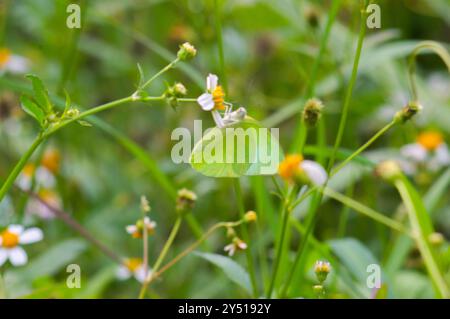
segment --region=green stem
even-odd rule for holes
[[[174,67],[179,61],[179,60],[178,56],[176,59],[171,62],[162,69],[157,73],[153,76],[140,87],[141,90],[145,89],[148,85],[149,85],[157,78],[164,73],[168,71]]]
[[[20,173],[34,152],[45,139],[46,137],[40,134],[34,141],[26,152],[22,156],[19,161],[11,172],[8,176],[6,180],[3,184],[0,190],[0,202],[2,201],[6,194],[12,186],[17,177]]]
[[[178,232],[182,221],[183,219],[180,215],[176,220],[167,240],[163,248],[158,257],[151,270],[151,272],[146,278],[141,288],[139,295],[139,299],[143,299],[149,283],[152,277],[153,277],[153,273],[156,273],[167,254]]]
[[[228,89],[226,74],[225,71],[225,60],[224,56],[223,39],[222,33],[221,14],[221,10],[219,2],[219,0],[214,0],[215,21],[217,40],[219,55],[220,72],[221,80],[226,94]]]
[[[337,135],[333,150],[328,164],[327,171],[329,174],[334,164],[336,156],[342,140],[345,127],[347,120],[353,89],[357,76],[359,63],[366,30],[366,17],[367,13],[365,7],[366,1],[361,1],[361,11],[360,28],[358,38],[357,46],[353,63],[351,76],[344,101],[342,112]],[[319,192],[313,199],[307,215],[308,221],[305,234],[299,246],[295,260],[281,294],[282,298],[287,293],[298,265],[302,260],[310,235],[313,233],[318,216],[317,210],[322,200],[322,192]],[[321,188],[322,189],[327,186],[328,181],[331,176],[330,176]],[[358,150],[361,151],[371,144],[368,144]]]
[[[418,44],[413,50],[408,60],[408,68],[409,82],[413,101],[418,102],[418,92],[415,78],[416,68],[416,57],[422,50],[427,49],[434,51],[439,57],[443,60],[447,67],[450,73],[450,55],[444,47],[438,43],[434,41],[423,41]]]
[[[280,266],[283,254],[282,255],[284,245],[284,241],[286,236],[286,231],[289,220],[290,213],[287,209],[287,203],[283,203],[282,210],[282,216],[283,218],[281,228],[279,235],[279,239],[278,243],[277,252],[274,265],[270,283],[266,295],[267,298],[271,298],[272,294],[276,281],[278,273],[279,266]]]
[[[247,264],[251,282],[253,291],[254,297],[258,297],[258,290],[256,278],[255,271],[251,249],[251,244],[248,232],[247,225],[241,224],[241,228],[243,240],[247,243],[248,247],[245,251],[246,252]],[[234,190],[235,188],[236,197],[240,218],[243,219],[245,215],[245,210],[243,197],[239,179],[233,179]]]
[[[306,92],[306,99],[307,99],[313,96],[315,91],[315,85],[317,77],[319,67],[326,49],[327,44],[330,33],[341,4],[341,0],[335,0],[332,4],[328,17],[325,29],[320,41],[320,46],[319,51],[317,57],[314,61]],[[294,139],[291,149],[292,151],[299,149],[300,141],[300,131],[302,126],[301,119],[300,119],[295,130]]]

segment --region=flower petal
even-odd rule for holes
[[[413,143],[415,144],[408,144],[402,147],[400,150],[401,155],[407,158],[409,158],[417,162],[421,162],[425,161],[426,157],[427,157],[428,151],[419,144],[417,143]]]
[[[322,185],[326,182],[327,178],[327,174],[324,168],[319,164],[313,161],[307,160],[303,160],[300,164],[300,166],[305,172],[312,183],[316,185]]]
[[[127,267],[123,266],[121,266],[117,269],[116,273],[116,277],[120,280],[125,280],[129,278],[130,278],[131,274]]]
[[[208,92],[212,92],[216,87],[218,83],[218,76],[210,73],[207,77],[206,86],[207,86],[207,90]]]
[[[141,265],[134,273],[134,275],[135,279],[141,283],[143,283],[146,279],[147,274],[146,273],[145,268],[142,266]],[[149,269],[148,274],[150,274],[151,273]]]
[[[442,143],[435,151],[435,157],[437,162],[442,165],[445,166],[450,164],[450,153],[448,148],[446,144]]]
[[[26,252],[20,247],[18,246],[14,248],[9,250],[8,249],[8,253],[9,259],[12,265],[17,266],[21,266],[27,263],[28,258]]]
[[[214,108],[214,104],[213,97],[212,95],[208,93],[203,93],[197,100],[198,104],[200,105],[203,110],[208,111],[212,110]]]
[[[129,225],[127,226],[126,227],[126,232],[130,234],[132,234],[136,232],[137,230],[137,226],[135,225]]]
[[[21,73],[26,73],[28,69],[28,65],[29,63],[27,59],[17,55],[12,55],[6,66],[6,69],[11,72],[16,74]]]
[[[12,224],[8,226],[8,231],[17,235],[19,235],[23,232],[24,228],[22,225]]]
[[[4,249],[0,248],[0,267],[5,263],[8,258],[8,254],[6,249]]]
[[[29,244],[37,242],[42,240],[43,238],[43,233],[41,229],[35,227],[26,230],[20,235],[19,239],[19,243],[22,244]]]
[[[42,187],[50,189],[54,187],[56,183],[56,180],[54,176],[47,168],[43,167],[39,167],[36,171],[36,180],[38,184],[44,186]]]

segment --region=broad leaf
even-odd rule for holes
[[[215,127],[209,130],[204,134],[202,139],[196,144],[191,154],[190,161],[191,165],[194,169],[207,176],[216,177],[237,177],[245,175],[271,175],[276,173],[282,153],[280,146],[276,137],[272,135],[271,130],[263,127],[255,120],[247,116],[244,120],[232,125],[222,128]]]
[[[35,75],[31,74],[26,75],[26,77],[32,81],[32,84],[35,96],[34,97],[39,106],[43,109],[46,114],[48,114],[52,112],[53,107],[50,101],[49,96],[47,90],[44,85],[40,78]]]
[[[42,126],[45,118],[45,115],[41,108],[37,105],[29,98],[26,96],[22,95],[20,99],[22,108],[27,114],[31,116]]]
[[[251,296],[251,287],[250,278],[248,274],[243,267],[230,258],[228,257],[216,254],[195,252],[195,256],[196,255],[212,263],[222,269],[228,278],[232,281],[240,286]]]

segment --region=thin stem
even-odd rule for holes
[[[101,242],[85,228],[79,223],[71,217],[71,215],[60,209],[55,207],[47,202],[38,195],[30,191],[19,190],[25,192],[38,201],[52,212],[55,216],[61,220],[68,226],[77,232],[83,237],[90,242],[99,249],[103,253],[114,261],[121,265],[123,264],[123,259],[112,250],[110,249]]]
[[[333,25],[341,4],[341,0],[336,0],[332,2],[332,7],[329,12],[325,29],[320,41],[320,46],[319,51],[317,57],[314,62],[307,86],[306,93],[306,98],[305,100],[313,96],[315,91],[315,85],[317,77],[318,71],[320,65],[327,46],[329,36]],[[299,148],[300,139],[299,135],[302,125],[301,120],[299,120],[295,131],[294,138],[291,148],[293,151]]]
[[[327,171],[329,174],[334,164],[336,156],[342,140],[347,120],[353,89],[357,76],[359,63],[366,30],[366,19],[367,12],[365,7],[366,1],[361,1],[361,11],[360,28],[358,38],[357,46],[353,63],[351,76],[344,101],[342,112],[337,135],[332,153],[328,164]],[[317,209],[319,207],[322,200],[322,192],[319,192],[313,199],[308,214],[308,222],[305,234],[300,243],[294,263],[291,269],[287,280],[282,290],[281,297],[285,296],[287,292],[297,269],[297,266],[303,258],[310,235],[313,233],[318,216]],[[331,176],[329,176],[324,184],[321,188],[323,190],[326,186]],[[363,150],[357,150],[361,152]],[[364,146],[367,147],[369,144]]]
[[[179,60],[178,56],[176,59],[171,62],[162,69],[148,80],[139,88],[142,90],[144,89],[149,85],[157,78],[164,73],[168,71],[174,67],[179,61]]]
[[[223,43],[222,31],[221,16],[221,7],[219,1],[221,0],[215,0],[214,3],[215,23],[217,40],[219,55],[220,74],[225,92],[226,94],[228,89],[226,73],[225,72],[225,61]]]
[[[257,297],[258,295],[258,290],[256,278],[255,271],[251,249],[250,241],[247,226],[243,224],[241,226],[242,236],[245,242],[247,243],[248,247],[245,251],[246,252],[247,264],[253,291],[254,296]],[[235,178],[233,181],[239,213],[240,218],[243,219],[245,215],[244,201],[243,199],[242,192],[239,179]]]
[[[287,225],[289,220],[290,212],[286,209],[287,203],[283,203],[282,208],[282,216],[283,218],[281,228],[279,235],[279,239],[278,244],[276,257],[270,283],[267,291],[266,296],[267,298],[271,298],[273,290],[277,277],[279,267],[281,262],[284,243],[284,242],[286,235],[286,231]]]
[[[144,277],[145,279],[148,275],[148,232],[147,226],[145,223],[145,218],[146,214],[144,214],[144,220],[143,218],[144,223],[143,232],[143,264],[145,276]]]
[[[418,92],[415,78],[416,68],[416,57],[422,50],[427,49],[434,51],[443,61],[446,65],[450,73],[450,55],[444,47],[438,43],[434,41],[423,41],[418,44],[413,50],[408,60],[408,70],[409,82],[413,101],[417,102],[419,100],[418,96]]]
[[[158,257],[151,270],[151,272],[146,278],[141,288],[140,294],[139,295],[139,299],[143,299],[148,285],[148,283],[154,272],[157,272],[160,266],[167,254],[178,232],[181,225],[181,223],[183,219],[181,216],[178,216],[174,224],[167,240],[163,247],[163,248]]]
[[[152,281],[154,280],[177,263],[179,261],[190,253],[196,248],[200,245],[213,233],[218,229],[221,228],[235,227],[240,225],[243,221],[242,220],[235,222],[221,222],[214,225],[208,230],[195,242],[180,253],[170,261],[166,264],[158,271],[153,272],[152,275],[147,278],[143,285],[143,289],[144,293]]]
[[[17,177],[20,173],[34,152],[45,139],[45,137],[40,134],[33,142],[29,148],[22,156],[19,161],[15,166],[3,184],[0,190],[0,202],[2,201],[6,194],[12,186]]]

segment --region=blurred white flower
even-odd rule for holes
[[[9,259],[9,260],[13,266],[20,266],[26,264],[28,259],[25,250],[21,247],[19,245],[35,243],[43,239],[43,234],[40,229],[35,227],[25,230],[23,226],[19,225],[10,225],[9,227],[0,233],[0,267]]]
[[[19,187],[24,190],[30,190],[34,176],[35,182],[37,186],[41,186],[48,189],[54,187],[56,183],[55,177],[52,172],[43,166],[36,167],[33,163],[27,164],[19,175],[16,182]]]
[[[226,253],[227,251],[229,256],[233,256],[237,250],[243,250],[247,249],[247,244],[239,238],[237,237],[235,237],[230,244],[224,247],[224,250]]]
[[[450,153],[448,147],[444,141],[442,136],[439,132],[433,131],[425,131],[418,135],[416,143],[408,144],[404,146],[399,150],[404,159],[400,160],[399,162],[406,174],[411,174],[411,175],[416,173],[419,167],[422,167],[433,172],[437,171],[444,167],[450,165]]]
[[[43,219],[53,219],[55,216],[52,210],[36,198],[30,198],[26,208],[26,213],[31,215],[35,215]],[[43,188],[39,190],[38,195],[40,198],[52,207],[58,209],[62,209],[62,201],[58,194],[50,189],[45,189]]]
[[[292,155],[287,155],[284,160],[280,164],[278,170],[280,176],[285,180],[289,182],[295,182],[301,184],[305,184],[322,185],[326,182],[327,178],[327,174],[324,168],[319,164],[313,161],[309,160],[304,160],[302,155],[297,154]]]
[[[2,73],[9,72],[15,74],[22,74],[27,72],[29,67],[29,61],[25,58],[21,56],[12,54],[10,50],[6,48],[0,48],[0,74]]]
[[[147,275],[151,273],[151,269],[149,268],[146,273],[143,263],[141,258],[129,258],[124,261],[124,264],[119,267],[116,273],[116,277],[120,280],[126,280],[133,277],[142,284],[145,280]]]
[[[146,215],[143,219],[139,220],[134,224],[126,226],[126,231],[134,238],[142,238],[143,234],[144,227],[146,227],[149,235],[152,235],[157,225],[155,221],[153,221],[147,216]]]

